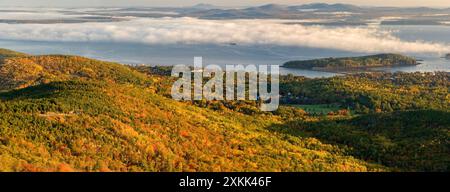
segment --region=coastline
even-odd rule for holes
[[[405,64],[395,65],[389,65],[384,66],[382,65],[378,66],[374,66],[354,67],[347,67],[327,68],[316,67],[310,68],[300,68],[292,67],[280,66],[280,67],[288,69],[294,69],[307,70],[321,72],[325,72],[341,74],[351,74],[358,73],[373,72],[377,72],[379,68],[385,68],[404,67],[408,67],[421,65],[422,63],[417,62],[416,64],[412,65]]]

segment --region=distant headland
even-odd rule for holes
[[[419,64],[415,58],[410,57],[398,54],[378,54],[376,55],[363,56],[359,57],[325,58],[309,60],[293,61],[286,62],[282,67],[289,68],[304,69],[308,70],[327,71],[350,71],[378,67],[383,67],[406,66],[413,66]]]

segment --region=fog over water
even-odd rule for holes
[[[419,25],[413,26],[406,25],[398,26],[340,26],[336,27],[312,26],[297,24],[285,24],[289,20],[266,19],[250,20],[246,19],[222,20],[208,20],[184,17],[178,18],[171,17],[155,18],[116,17],[117,21],[99,22],[93,21],[73,23],[31,23],[27,20],[39,20],[93,18],[88,8],[86,12],[68,13],[62,14],[60,9],[46,9],[40,10],[24,9],[20,11],[8,11],[0,12],[0,19],[7,20],[22,19],[29,23],[0,23],[0,47],[35,54],[64,54],[79,55],[93,58],[130,64],[171,65],[178,64],[192,64],[195,56],[203,56],[205,64],[217,64],[221,65],[232,64],[282,64],[287,61],[329,57],[357,56],[380,53],[400,53],[417,57],[423,64],[412,67],[390,68],[382,70],[391,71],[450,71],[450,61],[440,58],[446,53],[450,53],[450,26],[423,26]],[[310,77],[331,76],[336,74],[321,72],[286,69],[282,69],[283,74],[291,73]]]

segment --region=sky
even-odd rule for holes
[[[223,6],[245,6],[260,5],[272,3],[281,4],[295,4],[316,3],[320,2],[327,3],[347,3],[368,6],[390,6],[413,7],[419,6],[434,7],[450,7],[449,0],[275,0],[203,0],[197,1],[199,0],[0,0],[0,6],[7,7],[25,6],[26,7],[35,7],[39,6],[46,7],[89,7],[102,6],[106,7],[127,6],[188,6],[200,3],[205,3]]]

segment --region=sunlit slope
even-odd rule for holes
[[[49,55],[43,56],[19,56],[9,57],[3,60],[0,60],[0,90],[4,90],[21,88],[33,85],[55,81],[62,81],[74,79],[82,79],[99,80],[109,82],[125,83],[146,84],[150,83],[147,78],[142,74],[132,70],[128,67],[119,64],[95,60],[77,56]]]
[[[265,115],[251,116],[226,110],[221,112],[197,107],[186,103],[177,102],[154,93],[151,78],[122,65],[69,56],[27,56],[10,58],[1,65],[1,80],[11,82],[0,95],[0,171],[375,171],[384,169],[345,155],[346,153],[336,146],[323,144],[319,140],[270,131],[268,127],[281,122],[276,116]],[[16,70],[7,70],[6,66],[33,71],[19,74]],[[24,79],[21,75],[28,75]],[[79,71],[84,71],[82,76]]]
[[[27,56],[27,54],[14,51],[6,49],[4,49],[0,48],[0,60],[7,59],[5,58],[18,57],[22,57]]]

